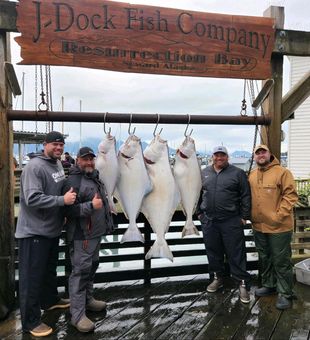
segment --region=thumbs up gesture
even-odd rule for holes
[[[94,196],[94,198],[92,200],[92,204],[94,209],[97,210],[102,208],[103,207],[103,203],[102,200],[98,194],[97,192]]]
[[[76,199],[76,195],[77,195],[74,191],[72,187],[71,186],[70,190],[65,193],[64,198],[64,204],[66,205],[70,205],[74,204],[74,203]]]

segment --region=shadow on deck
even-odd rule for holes
[[[251,302],[246,306],[239,301],[237,288],[230,279],[226,280],[224,289],[216,293],[206,293],[207,275],[199,275],[159,279],[153,279],[151,286],[144,286],[141,281],[136,281],[104,284],[96,288],[95,296],[108,302],[107,313],[89,313],[88,315],[96,324],[95,333],[81,334],[70,325],[70,317],[69,310],[63,311],[51,311],[43,314],[43,320],[54,328],[53,334],[44,339],[66,339],[70,340],[89,339],[126,339],[130,340],[145,339],[177,340],[204,339],[273,339],[277,340],[294,339],[310,339],[310,291],[309,286],[298,283],[294,284],[298,299],[294,300],[292,309],[284,311],[278,311],[275,307],[276,296],[255,298],[253,292],[256,286],[252,287]],[[0,339],[7,340],[34,339],[31,335],[22,333],[21,329],[19,311],[17,310],[6,320],[0,323]]]

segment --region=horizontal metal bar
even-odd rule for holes
[[[259,116],[247,116],[207,115],[167,114],[139,113],[141,114],[123,113],[78,112],[48,111],[38,111],[16,110],[7,110],[7,118],[11,120],[40,121],[78,122],[96,122],[117,123],[137,123],[154,124],[158,123],[163,124],[195,124],[246,125],[270,125],[271,119],[269,115]]]

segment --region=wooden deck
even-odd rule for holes
[[[54,328],[54,333],[45,339],[65,339],[69,340],[90,339],[106,340],[115,339],[139,340],[144,339],[178,340],[203,339],[253,339],[257,340],[266,339],[282,340],[291,339],[305,340],[310,338],[310,287],[299,283],[295,283],[295,289],[298,299],[294,300],[292,309],[284,311],[278,311],[275,307],[276,296],[257,298],[252,295],[250,304],[244,305],[238,300],[238,291],[234,283],[228,277],[225,282],[225,288],[216,293],[206,293],[206,287],[208,283],[207,275],[178,277],[153,279],[151,285],[145,287],[141,280],[137,281],[108,283],[97,286],[95,294],[97,298],[106,300],[108,304],[107,313],[89,313],[88,315],[96,324],[96,332],[85,335],[80,333],[69,324],[70,317],[69,310],[63,311],[59,310],[47,312],[43,316],[43,320]],[[31,335],[22,333],[21,329],[19,311],[17,310],[6,320],[0,323],[0,340],[21,340],[34,339]],[[252,286],[252,294],[256,285]]]

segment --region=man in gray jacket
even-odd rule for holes
[[[19,243],[19,296],[22,326],[24,332],[28,332],[35,336],[46,336],[52,333],[52,328],[41,321],[41,309],[48,310],[58,308],[69,308],[69,302],[59,298],[57,290],[57,279],[56,270],[58,258],[58,245],[63,223],[63,219],[61,211],[61,206],[73,204],[77,195],[72,188],[61,196],[62,183],[65,176],[60,160],[64,147],[64,137],[60,132],[52,131],[46,135],[43,153],[30,160],[24,169],[21,176],[20,208],[15,235]]]
[[[93,322],[86,316],[86,310],[95,312],[99,312],[106,309],[106,302],[97,300],[93,296],[93,283],[95,274],[99,264],[99,255],[101,236],[111,232],[113,229],[113,224],[109,206],[106,196],[106,191],[104,185],[99,178],[98,172],[95,168],[95,155],[92,149],[88,147],[82,147],[79,151],[77,157],[77,165],[70,168],[68,177],[65,182],[63,189],[64,192],[73,187],[77,195],[76,200],[74,204],[65,208],[67,236],[69,245],[72,270],[69,280],[70,310],[71,314],[71,323],[81,332],[89,332],[94,330],[95,326]]]

